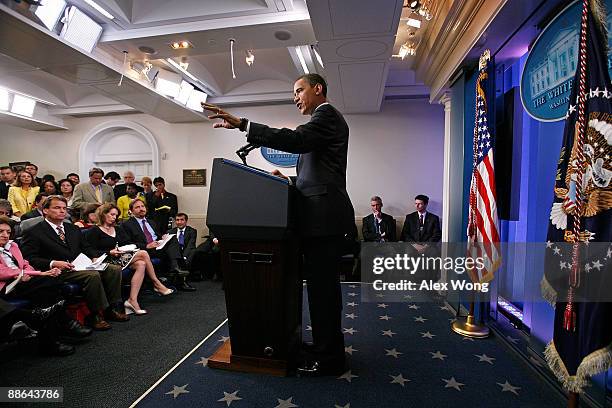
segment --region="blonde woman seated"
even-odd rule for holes
[[[107,203],[102,205],[95,211],[98,219],[98,225],[87,232],[87,239],[91,246],[102,254],[103,252],[111,256],[109,262],[126,267],[125,262],[129,261],[129,267],[134,271],[131,281],[130,296],[124,303],[125,308],[127,313],[134,313],[137,315],[147,314],[146,310],[141,309],[137,297],[146,273],[153,283],[154,291],[164,296],[169,295],[175,291],[166,287],[162,283],[157,277],[149,256],[147,252],[143,250],[138,250],[135,254],[133,258],[129,260],[131,254],[127,254],[117,249],[118,247],[130,244],[127,236],[121,227],[115,227],[119,212],[118,207],[111,203]]]
[[[11,203],[14,216],[19,217],[32,210],[37,195],[40,189],[30,173],[24,171],[19,172],[14,186],[10,187],[8,193],[8,201]]]

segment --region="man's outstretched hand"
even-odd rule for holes
[[[222,119],[224,122],[217,122],[213,124],[213,128],[219,128],[221,127],[229,129],[234,129],[239,127],[241,119],[226,112],[217,106],[215,105],[202,102],[201,105],[203,109],[209,111],[213,112],[213,114],[208,116],[209,119]]]
[[[271,174],[284,179],[287,180],[288,180],[288,177],[282,173],[277,169],[274,169],[271,173]]]

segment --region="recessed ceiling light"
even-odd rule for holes
[[[170,46],[173,49],[185,49],[192,48],[193,46],[189,41],[183,40],[184,41],[179,41],[171,43]]]
[[[282,41],[286,41],[290,39],[292,37],[292,33],[288,31],[284,30],[279,30],[274,33],[275,38]]]
[[[152,55],[157,53],[157,52],[154,48],[147,46],[140,46],[138,47],[139,51],[140,51],[146,54]]]
[[[406,23],[407,25],[412,27],[419,28],[421,27],[421,21],[417,19],[411,18],[409,18]]]

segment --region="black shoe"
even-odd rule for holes
[[[40,323],[44,322],[57,313],[63,310],[65,301],[61,299],[60,301],[46,308],[37,308],[32,310],[32,316],[36,322]]]
[[[93,330],[89,328],[83,326],[77,321],[72,319],[65,324],[63,334],[68,337],[77,338],[83,338],[88,336],[92,334]]]
[[[192,286],[188,283],[185,281],[182,282],[182,283],[177,286],[178,290],[183,291],[187,291],[191,292],[196,291],[196,288]]]
[[[71,345],[65,344],[58,341],[52,341],[47,343],[41,344],[40,349],[42,353],[47,355],[62,356],[72,355],[75,351],[75,347]]]
[[[346,371],[345,364],[323,364],[319,361],[313,360],[315,361],[308,361],[304,362],[301,366],[297,368],[296,372],[297,376],[304,377],[336,376],[342,375]]]

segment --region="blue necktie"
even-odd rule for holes
[[[184,246],[184,237],[183,230],[182,230],[179,232],[178,241],[180,245],[180,246]]]

